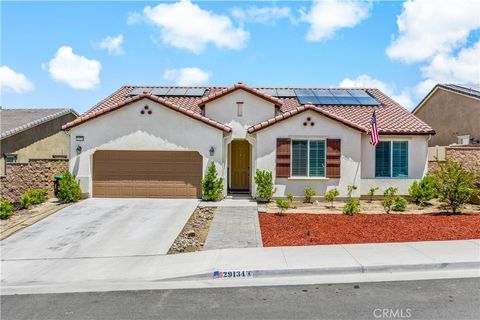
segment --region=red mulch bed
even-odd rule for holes
[[[282,217],[271,213],[260,213],[259,217],[263,243],[265,247],[280,246],[295,246],[333,244],[364,243],[395,242],[473,239],[480,239],[480,214],[464,214],[451,216],[434,214],[363,214],[352,216],[337,214],[288,214]]]

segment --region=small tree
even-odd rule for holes
[[[382,202],[382,206],[383,206],[386,213],[389,214],[394,204],[395,199],[395,195],[398,189],[393,187],[390,187],[386,189],[384,193],[384,198]]]
[[[290,207],[290,203],[287,201],[282,199],[278,199],[277,198],[276,203],[279,208],[280,210],[281,211],[277,214],[283,216],[285,214],[285,210],[289,209]]]
[[[436,187],[437,182],[436,179],[430,176],[425,176],[419,182],[415,181],[413,183],[410,187],[408,191],[412,201],[413,202],[421,206],[425,206],[429,201],[437,196]]]
[[[357,199],[350,197],[349,197],[345,204],[343,208],[343,213],[351,216],[355,214],[361,213],[360,212],[361,208],[360,205],[360,201]]]
[[[293,202],[295,199],[294,195],[291,193],[287,193],[287,194],[286,196],[290,203],[294,203]]]
[[[357,186],[355,185],[349,185],[347,186],[348,194],[349,199],[352,195],[353,191],[357,190]]]
[[[477,195],[479,191],[475,184],[475,177],[473,173],[466,171],[460,163],[448,159],[443,163],[438,162],[439,168],[433,175],[437,182],[436,187],[440,200],[444,205],[447,208],[454,214],[458,212],[461,208],[472,196]]]
[[[207,173],[201,183],[202,187],[202,200],[207,201],[219,201],[223,193],[223,178],[218,178],[216,167],[214,162],[211,162],[207,169]]]
[[[373,202],[373,198],[376,192],[379,188],[377,187],[371,187],[369,190],[368,194],[370,197],[370,203]]]
[[[272,172],[257,169],[255,176],[255,181],[257,189],[256,194],[256,198],[261,201],[264,201],[268,202],[272,199],[275,189],[274,189]]]
[[[325,197],[326,201],[330,202],[330,207],[333,208],[333,202],[335,198],[339,196],[339,190],[335,188],[332,189],[325,193]]]
[[[58,192],[57,197],[61,200],[68,202],[77,202],[81,197],[81,192],[79,184],[71,173],[67,171],[63,175],[63,179],[60,180],[58,186]]]
[[[316,194],[316,190],[311,187],[305,187],[304,192],[304,202],[307,203],[312,203],[312,196],[313,198]]]
[[[393,207],[392,205],[393,211],[400,212],[404,212],[407,206],[407,202],[404,198],[400,196],[396,196],[393,201]]]

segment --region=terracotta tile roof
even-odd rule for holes
[[[91,109],[81,116],[73,121],[68,123],[61,128],[65,130],[76,126],[84,122],[97,117],[114,110],[143,99],[145,98],[161,104],[173,110],[184,114],[192,118],[203,122],[211,126],[229,133],[232,129],[226,125],[205,117],[200,113],[194,111],[174,104],[166,99],[146,93],[141,94],[136,96],[130,97],[116,103],[113,103],[107,98],[108,105],[101,108],[93,108]]]
[[[375,107],[377,118],[377,123],[380,134],[435,134],[434,130],[429,126],[377,89],[367,88],[356,88],[348,90],[365,90],[382,104],[376,107],[368,106],[322,105],[312,107],[316,110],[329,117],[365,132],[369,131],[372,112]],[[153,100],[157,98],[161,101],[168,103],[171,108],[176,108],[181,112],[187,114],[198,114],[205,122],[212,121],[202,115],[202,105],[218,97],[234,90],[235,86],[230,88],[224,87],[191,87],[208,90],[208,97],[180,97],[164,96],[160,98],[149,94],[140,97],[149,97]],[[133,98],[126,95],[133,90],[140,88],[174,88],[161,86],[124,86],[83,114],[75,124],[69,123],[64,128],[68,128],[86,121],[103,110],[111,110],[127,104]],[[334,88],[263,88],[253,88],[256,94],[261,94],[264,98],[275,99],[270,101],[275,104],[279,103],[278,110],[282,114],[292,111],[296,114],[304,108],[296,98],[278,98],[263,94],[257,90],[264,89],[322,89],[337,90]],[[269,120],[277,123],[276,117]],[[240,84],[241,88],[250,88],[242,84]],[[346,88],[336,88],[344,91]],[[281,104],[276,101],[281,100]],[[138,99],[139,95],[134,97]]]

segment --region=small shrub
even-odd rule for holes
[[[386,213],[389,214],[392,209],[394,203],[395,197],[395,195],[398,189],[393,187],[390,187],[386,189],[384,193],[384,198],[382,202],[382,206],[383,206]]]
[[[207,201],[219,201],[223,194],[223,178],[219,178],[217,175],[217,171],[214,162],[211,162],[207,169],[207,173],[201,183],[202,187],[202,200]]]
[[[312,203],[312,196],[313,198],[316,194],[316,190],[311,187],[306,187],[304,190],[304,202],[307,203]]]
[[[469,199],[479,193],[479,189],[475,186],[475,175],[472,173],[465,170],[462,165],[454,161],[447,159],[447,161],[443,163],[438,162],[439,168],[434,174],[434,178],[436,179],[436,188],[440,200],[449,211],[454,214],[457,213],[462,206],[469,201]]]
[[[81,192],[79,184],[71,173],[67,171],[63,175],[63,179],[59,181],[58,187],[58,191],[57,198],[66,202],[77,202],[81,197]]]
[[[0,219],[4,220],[9,219],[13,214],[14,216],[13,207],[12,205],[9,201],[5,200],[0,200]]]
[[[339,196],[339,190],[335,188],[332,189],[325,193],[325,197],[326,201],[330,202],[330,207],[333,208],[333,202],[335,198]]]
[[[369,190],[368,194],[370,197],[370,203],[373,202],[373,198],[376,192],[379,188],[377,187],[371,187]]]
[[[402,197],[400,196],[396,196],[393,201],[393,211],[400,212],[406,211],[405,210],[407,205],[407,201]]]
[[[348,197],[351,197],[354,190],[357,190],[357,186],[353,185],[348,185],[347,187],[348,193]]]
[[[436,179],[430,176],[425,176],[419,182],[415,181],[413,183],[410,187],[408,191],[412,201],[413,202],[421,206],[425,206],[429,201],[437,196],[436,187],[437,184]]]
[[[27,194],[30,198],[32,206],[33,205],[44,203],[47,200],[48,196],[48,190],[44,189],[28,189],[25,193],[26,196]]]
[[[255,181],[257,189],[256,198],[261,201],[269,202],[272,198],[275,191],[273,183],[273,177],[271,172],[257,169],[255,176]]]
[[[294,195],[291,193],[287,193],[286,198],[287,196],[287,198],[290,203],[294,203],[293,202],[295,199]]]
[[[343,213],[351,216],[352,215],[360,213],[360,209],[361,209],[359,200],[351,197],[349,197],[345,204],[343,208]]]
[[[21,196],[19,200],[20,206],[23,209],[28,209],[32,203],[30,195],[27,192]]]
[[[286,210],[290,208],[290,203],[287,201],[283,199],[277,199],[276,202],[277,206],[279,207],[280,211],[278,214],[282,216],[285,214],[285,210]]]

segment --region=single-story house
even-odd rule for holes
[[[422,100],[412,112],[416,116],[434,128],[436,135],[429,142],[429,146],[447,146],[453,144],[469,145],[470,144],[480,144],[480,87],[468,85],[444,84],[437,84]]]
[[[71,137],[70,171],[80,180],[82,191],[92,197],[201,197],[201,180],[209,163],[214,162],[224,182],[224,192],[247,192],[255,196],[254,176],[257,169],[272,171],[277,197],[290,193],[300,197],[307,186],[314,187],[320,196],[330,188],[337,187],[342,197],[347,196],[347,185],[357,185],[354,196],[365,195],[371,186],[377,186],[381,191],[390,186],[398,187],[400,194],[405,194],[413,181],[422,178],[427,169],[427,145],[434,130],[377,89],[311,88],[252,88],[240,82],[230,87],[152,87],[124,86],[64,127]],[[381,143],[374,148],[369,142],[370,121],[375,109]]]
[[[22,195],[26,188],[46,188],[53,191],[52,175],[63,169],[64,172],[68,167],[67,163],[70,151],[70,138],[62,129],[63,125],[79,117],[72,109],[66,108],[0,108],[0,123],[1,127],[0,146],[0,198],[15,201]]]

